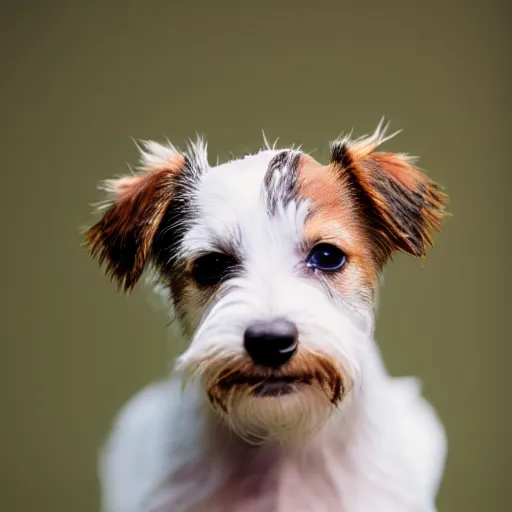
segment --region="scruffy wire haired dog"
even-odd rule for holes
[[[349,136],[332,142],[329,165],[323,165],[299,150],[277,150],[266,144],[261,152],[212,167],[208,163],[204,141],[192,142],[186,152],[152,142],[141,143],[141,172],[105,183],[112,197],[98,223],[87,231],[87,246],[124,292],[132,290],[146,267],[151,265],[176,314],[188,348],[178,357],[170,381],[151,386],[130,401],[120,414],[101,458],[103,508],[110,512],[433,512],[444,465],[446,446],[444,430],[413,379],[398,379],[388,376],[373,338],[375,296],[381,270],[390,256],[398,250],[423,258],[445,213],[446,195],[416,167],[413,157],[374,150],[390,138],[381,122],[374,134],[353,140]]]

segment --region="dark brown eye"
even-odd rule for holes
[[[346,254],[339,248],[333,245],[325,243],[320,243],[314,247],[310,252],[307,259],[307,266],[310,268],[317,269],[322,271],[331,272],[336,271],[342,268],[346,262]]]
[[[221,253],[212,252],[203,255],[196,259],[192,267],[192,275],[195,281],[201,286],[213,286],[225,280],[236,267],[238,263],[234,257]]]

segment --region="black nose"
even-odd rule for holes
[[[276,369],[283,365],[291,359],[297,349],[298,343],[298,331],[296,327],[293,323],[283,320],[275,320],[270,322],[253,324],[246,329],[244,336],[244,345],[247,352],[255,363],[259,365]]]

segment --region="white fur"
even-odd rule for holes
[[[373,336],[373,311],[371,306],[335,294],[330,296],[318,280],[301,278],[296,271],[301,262],[296,246],[300,243],[309,203],[292,203],[271,217],[264,208],[262,180],[275,150],[266,150],[254,155],[209,169],[197,187],[193,207],[199,215],[188,231],[179,254],[188,258],[214,247],[217,240],[235,241],[244,258],[245,274],[230,281],[205,309],[186,302],[190,341],[168,382],[153,385],[131,400],[121,412],[102,455],[101,475],[104,512],[435,512],[435,499],[444,464],[446,445],[443,429],[431,407],[422,399],[415,379],[392,379],[386,372]],[[326,353],[344,370],[350,390],[341,404],[332,412],[311,394],[299,394],[289,406],[274,399],[252,398],[245,409],[238,409],[231,424],[221,420],[207,402],[201,377],[184,384],[191,369],[214,360],[243,357],[243,332],[252,322],[284,317],[299,326],[301,348],[312,353]],[[269,441],[259,446],[250,445],[233,431],[254,428],[256,420],[270,429]],[[146,143],[144,163],[158,167],[161,159],[169,159],[171,150]],[[299,422],[309,434],[284,443],[283,432],[291,432]]]

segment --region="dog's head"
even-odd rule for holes
[[[183,153],[170,146],[148,142],[141,147],[142,167],[140,174],[106,182],[113,197],[99,222],[87,231],[87,243],[94,257],[106,263],[107,273],[126,291],[132,290],[148,263],[153,265],[167,289],[190,345],[177,361],[186,378],[200,378],[210,403],[237,433],[248,440],[284,439],[316,430],[358,385],[366,352],[372,350],[373,304],[381,269],[392,253],[398,250],[423,258],[445,213],[446,197],[435,184],[415,167],[414,160],[407,155],[374,151],[387,137],[381,124],[373,135],[353,140],[346,138],[332,142],[329,165],[322,165],[301,151],[266,148],[259,153],[213,167],[208,166],[205,144],[200,141]]]

